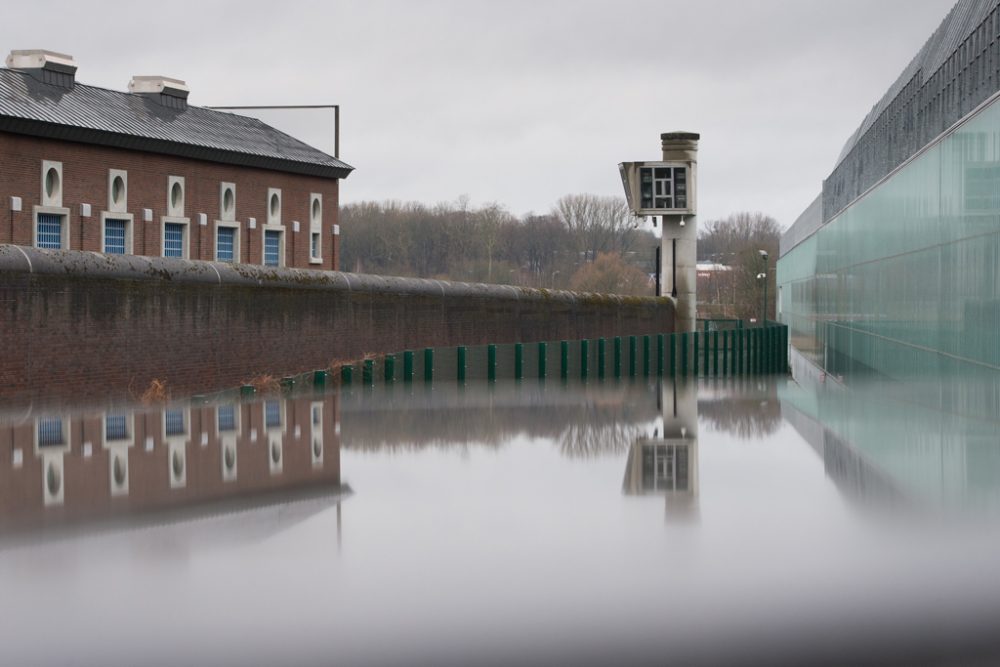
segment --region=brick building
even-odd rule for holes
[[[182,81],[161,77],[133,77],[127,93],[76,83],[76,65],[71,57],[45,51],[12,51],[0,73],[0,204],[8,213],[0,218],[0,242],[40,247],[333,270],[338,269],[338,222],[339,180],[348,176],[352,167],[253,118],[187,105],[188,89]]]

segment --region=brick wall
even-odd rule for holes
[[[162,218],[168,214],[168,176],[185,177],[185,217],[189,217],[190,258],[212,260],[215,256],[215,221],[220,219],[220,183],[235,183],[236,220],[240,222],[240,262],[262,264],[263,226],[267,220],[267,189],[280,188],[282,197],[281,219],[285,229],[285,265],[305,268],[338,269],[338,237],[333,234],[338,212],[339,180],[321,178],[124,150],[0,133],[0,243],[33,245],[33,207],[42,203],[42,160],[55,161],[63,164],[63,207],[69,209],[69,248],[77,250],[101,251],[102,245],[102,211],[109,211],[109,169],[127,170],[127,212],[134,215],[133,252],[138,255],[162,256]],[[324,196],[321,232],[322,263],[312,264],[309,256],[310,192]],[[22,197],[22,211],[11,212],[11,196]],[[91,204],[91,216],[81,216],[82,203]],[[143,209],[152,209],[153,221],[143,221]],[[208,225],[199,226],[198,213],[206,213]],[[256,229],[249,229],[248,218],[256,218]],[[300,222],[300,232],[293,232],[293,221]]]
[[[103,256],[86,253],[0,246],[0,336],[6,351],[0,358],[0,398],[74,396],[98,388],[100,392],[142,391],[154,378],[166,381],[177,395],[233,386],[264,372],[278,376],[328,367],[333,361],[353,359],[370,352],[393,352],[424,347],[606,337],[674,331],[673,301],[668,298],[615,297],[341,273],[282,269],[157,258]]]

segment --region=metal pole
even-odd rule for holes
[[[763,302],[762,315],[761,326],[764,326],[766,323],[767,289],[767,284],[768,280],[766,263],[765,261],[764,283]]]

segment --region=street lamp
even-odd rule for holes
[[[765,271],[757,274],[757,278],[764,281],[764,285],[762,311],[761,326],[766,326],[767,304],[767,264],[769,256],[767,252],[763,250],[758,250],[759,254],[763,261]]]

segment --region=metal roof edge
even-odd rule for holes
[[[333,179],[346,178],[355,168],[337,159],[346,166],[341,167],[289,160],[209,147],[129,135],[41,121],[0,115],[0,132],[103,146],[128,150],[141,151],[231,165],[260,168],[268,170]]]

